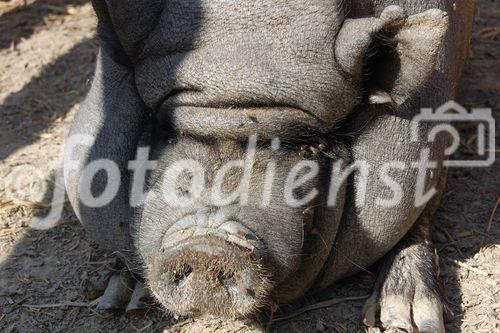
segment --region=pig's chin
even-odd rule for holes
[[[232,221],[210,226],[193,225],[190,217],[186,217],[170,228],[155,259],[149,274],[150,287],[156,297],[168,311],[181,315],[202,315],[207,314],[233,318],[249,316],[260,308],[267,305],[272,286],[270,275],[265,266],[262,253],[264,247],[249,231],[240,224]]]

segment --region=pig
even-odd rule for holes
[[[362,321],[367,326],[425,332],[444,332],[443,304],[431,232],[432,219],[444,190],[446,171],[442,164],[449,138],[440,134],[432,141],[411,138],[412,119],[424,108],[434,108],[454,98],[468,52],[474,9],[474,1],[432,0],[269,0],[247,1],[211,0],[92,0],[98,19],[100,46],[92,87],[72,125],[65,155],[65,184],[72,205],[90,238],[119,258],[99,307],[104,310],[127,307],[134,310],[148,292],[170,313],[189,316],[210,315],[244,319],[264,310],[291,303],[308,294],[317,294],[341,280],[377,264],[380,272],[372,294],[363,308]],[[432,124],[420,124],[420,133],[429,133]],[[418,203],[415,192],[431,193]],[[433,168],[421,169],[425,161],[435,161]],[[383,169],[388,161],[398,161],[391,170]],[[368,166],[368,175],[361,170]]]

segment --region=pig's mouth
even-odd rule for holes
[[[295,137],[303,134],[305,129],[312,129],[319,132],[326,128],[324,121],[311,113],[297,108],[283,106],[269,107],[237,107],[219,108],[188,106],[163,106],[159,116],[163,121],[167,121],[174,125],[178,130],[191,135],[201,137],[213,137],[237,140],[245,139],[255,134],[264,139]]]
[[[176,224],[168,231],[158,255],[149,273],[151,290],[168,311],[181,315],[201,315],[206,314],[230,317],[246,317],[268,303],[268,297],[272,289],[272,284],[262,256],[262,245],[249,231],[237,222],[225,222],[216,227],[191,225],[185,220]]]
[[[224,222],[210,225],[198,224],[199,220],[189,217],[183,219],[167,230],[165,238],[164,237],[162,248],[171,248],[186,241],[195,237],[214,237],[236,245],[241,248],[253,252],[259,252],[263,250],[263,245],[254,234],[253,232],[246,228],[240,223],[233,221]]]

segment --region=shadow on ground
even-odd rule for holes
[[[62,216],[63,225],[47,231],[39,231],[23,228],[0,229],[0,241],[7,242],[16,238],[16,233],[24,233],[8,255],[0,255],[0,329],[1,333],[28,332],[32,333],[45,332],[95,332],[97,327],[99,332],[134,332],[147,326],[148,331],[160,331],[169,321],[165,314],[153,309],[149,311],[126,316],[122,314],[100,314],[95,311],[94,297],[91,292],[94,284],[105,279],[112,269],[114,258],[100,250],[97,245],[90,242],[68,203],[66,202]],[[48,209],[32,211],[25,207],[19,207],[12,210],[10,214],[17,215],[21,218],[26,219],[32,216],[43,217],[48,214]],[[44,202],[51,202],[54,187],[50,186],[45,196]],[[53,176],[49,183],[55,185],[55,180]]]
[[[0,160],[3,160],[18,149],[35,142],[43,131],[52,125],[53,120],[66,115],[74,105],[80,102],[88,88],[88,81],[91,77],[96,55],[97,43],[95,39],[87,39],[74,47],[68,52],[43,69],[40,75],[35,78],[20,90],[8,96],[0,107],[0,114],[2,118],[0,125],[0,143],[4,146],[0,150]]]
[[[23,39],[29,38],[30,36],[45,25],[45,21],[49,15],[57,15],[61,16],[69,14],[70,6],[79,6],[88,2],[88,0],[36,0],[36,1],[5,13],[0,18],[0,30],[2,33],[0,36],[0,50],[11,47],[13,47]]]

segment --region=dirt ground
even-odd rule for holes
[[[112,260],[86,239],[83,230],[69,208],[65,208],[63,224],[48,231],[36,231],[28,228],[32,215],[45,214],[51,198],[51,189],[62,184],[54,183],[55,170],[58,166],[59,153],[70,123],[88,88],[96,56],[95,21],[90,5],[85,0],[0,0],[0,293],[0,332],[160,332],[165,329],[175,332],[200,332],[202,327],[209,332],[218,332],[225,324],[217,320],[202,324],[171,317],[155,309],[132,315],[103,315],[96,312],[95,304],[86,292],[87,286],[110,270]],[[500,198],[500,163],[484,169],[451,169],[447,190],[435,223],[435,237],[441,262],[441,273],[450,307],[446,326],[448,332],[500,332],[500,207],[495,214]],[[500,108],[500,5],[497,0],[479,0],[471,57],[458,100],[467,107],[493,107],[499,134]],[[359,315],[363,300],[350,301],[343,298],[367,295],[373,283],[374,275],[366,273],[333,287],[318,298],[309,298],[305,301],[311,305],[323,300],[344,299],[342,302],[283,320],[278,317],[264,326],[271,332],[357,332],[363,330],[359,323]],[[477,137],[470,125],[462,129],[462,145],[458,157],[474,155],[473,148]],[[228,329],[241,332],[253,330],[244,323],[235,323]]]

